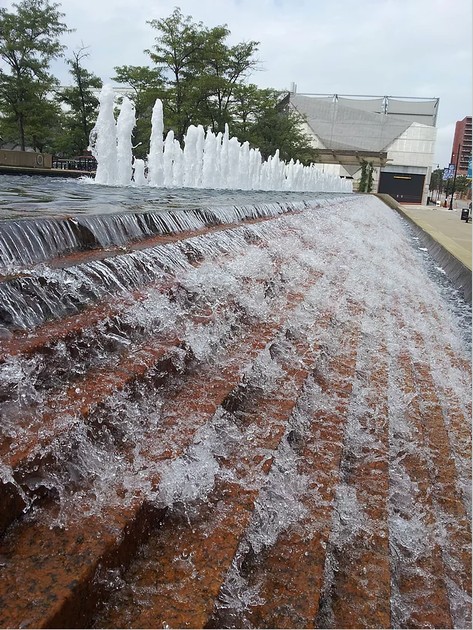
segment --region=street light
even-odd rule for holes
[[[439,203],[440,198],[442,190],[442,173],[440,170],[440,166],[441,165],[437,164],[436,173],[437,171],[437,191],[436,202]]]
[[[453,180],[451,196],[449,208],[451,211],[453,208],[453,196],[455,191],[455,187],[457,171],[459,161],[460,149],[461,145],[459,144],[458,146],[456,160],[455,165],[454,176]]]

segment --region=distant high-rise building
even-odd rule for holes
[[[472,154],[472,117],[467,116],[462,120],[456,122],[455,133],[452,148],[451,164],[457,164],[457,152],[459,149],[459,154],[457,174],[462,175],[467,175],[468,168],[468,164]]]

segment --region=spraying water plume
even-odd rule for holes
[[[124,96],[118,121],[114,117],[114,93],[111,86],[105,85],[100,95],[100,110],[96,124],[91,133],[91,150],[97,161],[96,183],[108,185],[126,185],[181,188],[306,191],[331,192],[352,192],[351,181],[323,172],[322,165],[303,166],[298,160],[286,163],[280,159],[278,150],[264,162],[259,149],[251,149],[248,142],[240,143],[236,137],[230,137],[227,124],[223,133],[215,134],[208,129],[205,133],[202,125],[190,125],[184,138],[184,149],[175,138],[171,129],[163,140],[163,104],[158,98],[153,109],[150,147],[147,162],[133,157],[131,143],[131,136],[135,123],[134,109],[129,99]]]

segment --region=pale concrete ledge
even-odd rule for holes
[[[389,195],[377,193],[376,196],[410,222],[422,242],[432,257],[445,272],[452,283],[463,295],[464,299],[471,304],[472,300],[472,281],[471,258],[464,254],[460,255],[460,248],[456,247],[453,239],[430,227],[425,221],[417,220],[413,212],[408,211]],[[471,227],[465,224],[458,219],[460,228],[470,229],[471,235]],[[435,219],[429,221],[430,224],[434,223]]]

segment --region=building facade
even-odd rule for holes
[[[428,190],[434,157],[436,134],[436,123],[439,99],[404,98],[383,96],[373,97],[333,95],[297,94],[293,92],[288,94],[283,103],[297,111],[304,119],[302,125],[312,144],[318,151],[320,167],[334,172],[336,168],[340,176],[354,178],[355,186],[361,175],[362,161],[372,163],[374,178],[372,192],[386,192],[402,203],[426,204]]]
[[[468,169],[468,164],[472,155],[472,117],[466,117],[462,120],[456,122],[454,138],[452,146],[451,163],[456,165],[458,159],[457,174],[460,175],[467,175]]]

